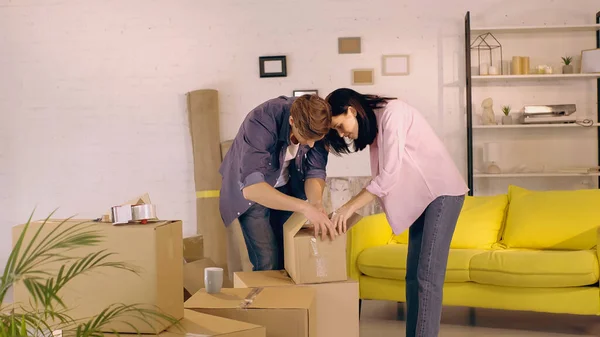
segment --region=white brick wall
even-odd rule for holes
[[[0,0],[0,266],[9,252],[11,226],[26,220],[33,208],[37,206],[36,219],[59,207],[58,216],[96,217],[112,205],[147,191],[159,208],[159,217],[184,219],[186,236],[195,232],[193,168],[184,96],[186,92],[201,88],[214,88],[220,91],[222,139],[234,137],[242,118],[253,107],[266,99],[298,89],[316,88],[324,95],[337,87],[350,85],[350,68],[375,67],[377,84],[359,90],[398,96],[419,107],[446,141],[462,170],[465,156],[461,92],[443,87],[445,82],[462,81],[462,24],[465,11],[470,9],[480,24],[561,23],[591,23],[597,0],[579,0],[576,5],[548,0],[522,1],[489,0],[435,1],[370,1],[307,1],[93,0]],[[383,53],[411,53],[411,77],[380,77],[380,58]],[[258,56],[285,53],[288,57],[288,78],[260,79],[258,75]],[[333,159],[329,169],[332,175],[369,175],[366,153],[343,160]],[[338,36],[363,36],[363,55],[337,55]]]

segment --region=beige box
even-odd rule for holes
[[[258,325],[266,327],[267,337],[315,337],[317,316],[315,314],[315,290],[308,287],[269,287],[267,288],[223,288],[219,294],[209,294],[202,290],[191,297],[185,304],[185,308],[208,314]]]
[[[142,335],[145,336],[171,337],[195,336],[196,337],[211,337],[215,336],[222,337],[266,337],[266,328],[256,325],[215,316],[204,314],[190,310],[185,310],[184,317],[180,322],[180,326],[174,326],[157,335]],[[116,336],[111,334],[105,334],[105,336]]]
[[[183,239],[183,255],[185,262],[192,262],[204,259],[204,252],[203,235],[197,235],[189,237]]]
[[[216,264],[212,260],[208,259],[204,259],[192,262],[183,264],[183,276],[184,288],[186,292],[190,294],[189,297],[205,287],[204,278],[204,272],[205,268],[212,267],[216,267]]]
[[[346,251],[346,234],[339,235],[334,241],[329,238],[322,239],[314,237],[314,229],[306,227],[307,219],[300,213],[294,213],[284,225],[284,259],[285,269],[296,284],[304,284],[321,283],[343,281],[347,280]],[[355,213],[347,222],[349,228],[358,221],[362,217]]]
[[[68,283],[59,293],[69,311],[66,313],[75,319],[89,318],[97,315],[106,308],[114,304],[140,304],[146,308],[157,309],[177,319],[183,318],[183,272],[182,221],[164,221],[142,225],[129,225],[115,226],[109,223],[94,222],[89,220],[68,220],[64,226],[73,226],[77,224],[85,223],[86,228],[97,231],[103,236],[102,242],[95,246],[89,246],[62,252],[69,257],[82,257],[105,249],[107,253],[116,253],[106,261],[129,263],[138,270],[139,274],[110,267],[99,268],[80,275]],[[164,330],[170,325],[166,321],[157,322],[151,327],[134,317],[130,317],[130,323],[135,324],[141,333],[156,333]],[[14,288],[14,302],[28,305],[30,298],[29,293],[22,282],[17,282]],[[105,332],[116,331],[122,333],[133,333],[137,332],[125,323],[115,323],[104,327]],[[49,220],[43,227],[38,242],[61,224],[62,220]],[[24,240],[23,246],[28,245],[36,231],[44,222],[31,222]],[[43,270],[55,276],[61,265],[58,263],[46,264]],[[12,232],[14,245],[23,231],[24,225],[14,226]]]
[[[285,271],[259,271],[257,272],[236,272],[234,275],[234,288],[274,287],[287,286],[305,287],[309,287],[314,289],[316,293],[315,299],[316,303],[316,317],[318,317],[316,324],[316,335],[319,337],[340,336],[349,337],[359,337],[359,289],[358,282],[353,280],[339,282],[301,285],[296,285]]]

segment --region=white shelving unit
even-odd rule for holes
[[[577,123],[568,123],[564,124],[524,124],[502,125],[473,125],[472,128],[475,129],[533,129],[556,128],[587,128],[593,130],[600,126],[600,123],[594,123],[590,125],[581,125]]]
[[[532,178],[539,177],[537,178],[558,177],[596,177],[600,176],[600,173],[573,173],[551,172],[544,172],[540,173],[516,173],[494,174],[486,174],[484,173],[474,174],[474,178]]]
[[[471,33],[475,35],[482,34],[487,32],[496,33],[541,33],[564,32],[591,32],[600,30],[600,24],[588,24],[586,25],[555,25],[533,26],[519,26],[497,27],[475,27],[471,28]]]
[[[600,116],[600,74],[577,73],[571,74],[562,74],[560,69],[555,69],[554,74],[500,75],[473,76],[470,71],[477,63],[472,64],[471,44],[474,38],[482,34],[491,33],[501,41],[508,41],[501,46],[512,50],[512,55],[504,54],[503,61],[510,61],[511,56],[538,52],[538,60],[559,60],[562,54],[551,47],[540,53],[538,43],[547,43],[561,45],[571,43],[571,55],[577,55],[584,49],[592,49],[594,45],[587,45],[592,36],[596,36],[596,47],[600,49],[600,13],[596,14],[596,24],[489,27],[471,27],[470,12],[465,15],[465,43],[467,78],[467,126],[468,182],[471,194],[481,194],[479,186],[495,187],[498,192],[512,183],[535,182],[536,188],[551,189],[557,186],[582,186],[598,188],[600,184],[600,172],[584,173],[572,169],[577,167],[600,166],[599,120]],[[556,104],[577,103],[577,123],[549,124],[475,125],[473,111],[481,99],[489,96],[494,99],[494,111],[501,114],[499,107],[512,98],[519,102],[533,102],[528,104]],[[475,144],[479,145],[483,142],[511,143],[501,158],[516,153],[523,159],[511,158],[506,165],[507,169],[498,174],[476,172],[474,165],[484,168],[481,148],[475,148]],[[529,164],[535,167],[547,166],[561,169],[551,170],[531,170]],[[529,169],[511,171],[510,167],[525,167]],[[565,95],[562,103],[553,102]],[[480,97],[473,99],[475,89]],[[512,111],[516,113],[520,106],[514,106]],[[538,147],[530,145],[537,142],[543,144]],[[544,156],[549,156],[550,162],[544,162]],[[527,140],[530,144],[521,144]],[[576,88],[569,92],[569,87]],[[537,64],[531,64],[532,69]]]
[[[540,74],[518,75],[498,75],[472,76],[473,81],[503,81],[526,80],[562,80],[571,79],[575,80],[580,79],[595,79],[600,78],[600,74],[546,74],[542,75]]]

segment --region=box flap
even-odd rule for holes
[[[239,288],[257,287],[278,286],[284,286],[295,285],[295,284],[285,270],[270,270],[266,271],[246,272],[234,272],[234,287]]]
[[[301,213],[295,212],[290,217],[285,223],[284,226],[284,235],[293,237],[307,222],[307,218]]]
[[[363,217],[363,216],[357,213],[354,213],[347,221],[346,225],[346,229],[347,231],[359,222]]]
[[[244,306],[244,303],[249,303],[245,308],[250,309],[254,308],[261,309],[309,309],[314,301],[315,290],[308,287],[275,287],[271,288],[222,288],[221,292],[217,294],[208,294],[204,288],[192,296],[185,304],[185,309],[213,309],[240,308]]]
[[[130,223],[116,226],[111,223],[102,222],[91,219],[49,219],[45,221],[47,226],[53,225],[54,226],[58,225],[64,221],[66,226],[71,226],[84,223],[88,225],[94,225],[105,226],[108,228],[113,228],[117,229],[124,228],[156,228],[173,223],[180,220],[161,220],[154,222],[149,222],[145,224]],[[43,224],[44,220],[31,221],[30,226],[38,226]],[[22,228],[26,224],[23,224],[12,227],[15,228]]]
[[[264,329],[264,327],[248,323],[210,315],[197,312],[190,310],[185,310],[183,319],[180,327],[170,327],[167,331],[177,335],[188,336],[214,336],[227,335],[231,333],[256,329]]]
[[[204,281],[204,272],[205,268],[212,267],[216,267],[216,264],[209,258],[183,264],[183,277],[184,289],[188,291],[190,294],[194,294],[205,286]]]

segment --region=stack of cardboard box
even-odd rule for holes
[[[185,304],[186,308],[205,313],[244,321],[265,326],[269,337],[297,336],[302,337],[325,337],[334,336],[359,337],[359,296],[358,281],[348,280],[346,261],[346,235],[342,234],[334,240],[315,238],[313,229],[306,226],[306,219],[300,214],[293,214],[284,226],[285,271],[236,272],[233,281],[234,289],[223,289],[221,294],[207,294],[203,289],[191,297]],[[360,219],[360,215],[354,215],[347,224],[351,226]]]
[[[114,254],[109,260],[115,262],[125,262],[136,268],[137,274],[122,269],[105,267],[77,276],[62,289],[60,296],[68,310],[67,314],[76,320],[86,320],[99,314],[104,309],[114,304],[137,305],[141,308],[156,310],[171,317],[180,323],[173,325],[168,320],[152,320],[152,324],[147,324],[135,315],[124,316],[112,323],[102,327],[102,332],[126,334],[139,332],[148,336],[172,337],[179,336],[227,336],[264,337],[266,332],[264,327],[258,325],[235,321],[190,311],[184,309],[183,288],[183,246],[181,221],[160,221],[147,224],[131,224],[116,226],[111,224],[87,220],[68,220],[62,225],[67,227],[82,224],[88,228],[98,231],[104,238],[98,246],[88,246],[61,252],[67,257],[83,257],[102,250]],[[34,235],[38,228],[42,227],[41,233],[37,238],[37,243],[62,224],[64,220],[51,220],[44,222],[40,221],[31,223],[24,240],[25,247],[34,239]],[[31,298],[29,293],[23,282],[17,282],[14,288],[14,301],[16,305],[27,306]],[[62,265],[57,262],[42,265],[41,270],[54,276]],[[24,225],[13,227],[13,246],[23,231]],[[196,278],[203,278],[201,272]]]

